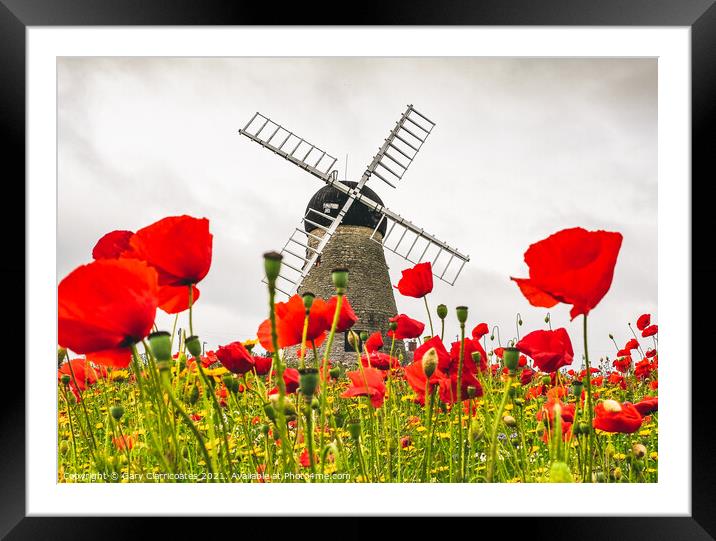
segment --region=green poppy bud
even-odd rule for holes
[[[337,268],[332,270],[331,276],[334,286],[338,293],[344,293],[347,287],[348,277],[348,272],[349,272],[347,268]]]
[[[509,427],[513,427],[517,424],[516,420],[513,416],[509,415],[505,415],[503,418],[503,422]]]
[[[360,338],[362,342],[364,342],[368,340],[369,336],[367,332],[368,331],[361,331],[360,334]]]
[[[467,386],[467,394],[468,398],[472,399],[476,397],[477,395],[477,389],[475,386],[469,385],[471,386]]]
[[[233,374],[226,374],[223,379],[224,384],[229,392],[233,394],[237,393],[239,389],[239,382]]]
[[[583,382],[577,380],[572,383],[572,392],[576,397],[580,397],[583,389]]]
[[[340,376],[340,368],[338,367],[334,367],[329,370],[329,374],[331,378],[336,379]]]
[[[438,356],[436,348],[432,347],[422,356],[422,367],[425,374],[427,378],[430,378],[434,373],[437,368],[438,364]]]
[[[187,350],[195,357],[200,357],[202,350],[202,346],[198,336],[191,336],[187,338],[185,343]]]
[[[69,385],[71,379],[70,375],[66,374],[63,374],[61,377],[61,383],[65,386]]]
[[[119,421],[122,417],[124,413],[124,408],[120,405],[116,405],[112,407],[111,406],[110,413],[112,417],[115,421]]]
[[[544,385],[549,385],[551,382],[551,377],[547,375],[546,375],[542,377],[541,382]]]
[[[551,464],[549,483],[573,483],[573,478],[569,468],[567,464],[560,461],[556,461]]]
[[[443,304],[439,304],[437,307],[437,313],[438,317],[442,320],[445,319],[448,314],[448,310],[447,306]]]
[[[353,439],[357,441],[359,439],[361,432],[361,426],[360,422],[356,421],[350,421],[348,425],[348,429],[350,434]]]
[[[275,421],[276,417],[276,413],[274,408],[272,404],[269,402],[265,404],[264,405],[264,411],[266,415],[271,421]]]
[[[482,355],[479,351],[475,351],[471,353],[471,357],[478,367],[480,366],[482,359]]]
[[[267,280],[270,285],[274,284],[279,275],[281,267],[282,255],[276,252],[268,252],[263,255],[264,259],[264,267]]]
[[[311,307],[315,298],[315,295],[311,292],[304,292],[302,295],[304,307],[306,311],[306,313],[310,312]]]
[[[310,405],[313,410],[318,410],[320,407],[320,401],[314,396],[311,401],[311,403]]]
[[[148,342],[152,353],[158,361],[171,360],[171,334],[165,331],[159,331],[150,334],[148,337]]]
[[[261,424],[259,428],[262,434],[263,432],[264,436],[267,436],[270,430],[270,426],[269,425],[264,423],[265,424]]]
[[[517,369],[519,361],[519,349],[512,347],[504,347],[503,360],[504,364],[512,373]]]
[[[398,325],[396,321],[391,321],[388,326],[389,328],[389,330],[394,331],[396,330]]]
[[[312,397],[314,394],[318,384],[318,368],[304,368],[298,370],[300,375],[299,380],[299,387],[303,395],[307,397]]]
[[[458,306],[456,309],[457,316],[458,320],[461,324],[463,324],[467,321],[468,315],[468,307],[464,306]]]

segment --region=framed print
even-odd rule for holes
[[[708,317],[692,317],[693,271],[712,269],[705,227],[694,227],[693,191],[710,155],[705,136],[713,116],[715,10],[709,2],[636,6],[566,6],[554,1],[508,16],[495,6],[441,8],[420,4],[402,16],[395,6],[350,26],[267,18],[261,10],[237,15],[213,5],[168,11],[153,2],[141,10],[119,7],[4,2],[3,15],[4,122],[11,139],[7,159],[26,180],[26,272],[8,256],[6,276],[11,296],[26,283],[27,318],[24,378],[9,378],[5,433],[3,529],[11,538],[125,535],[145,516],[345,516],[526,517],[509,527],[544,536],[707,539],[714,535],[706,366],[691,336],[708,334]],[[261,536],[266,530],[253,520],[244,526]]]

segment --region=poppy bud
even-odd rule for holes
[[[437,307],[437,313],[438,317],[442,320],[445,319],[448,313],[448,309],[446,305],[440,303]]]
[[[272,404],[269,402],[264,404],[264,411],[266,415],[271,421],[275,421],[276,417],[276,413],[274,408]]]
[[[516,426],[517,423],[515,418],[510,415],[506,415],[503,417],[503,421],[507,426],[512,427]]]
[[[332,271],[331,276],[334,286],[338,293],[344,293],[347,287],[348,275],[348,269],[344,268],[337,268]]]
[[[64,455],[68,450],[69,448],[68,442],[64,440],[60,442],[59,448],[60,454]]]
[[[58,366],[62,363],[64,359],[67,354],[67,349],[62,347],[57,347],[57,352]]]
[[[547,313],[544,319],[545,323],[549,323],[550,321],[550,315],[551,314]]]
[[[549,483],[572,483],[573,481],[572,475],[566,463],[560,461],[556,461],[552,463],[550,470],[550,476]]]
[[[314,395],[318,382],[318,369],[314,368],[304,368],[298,370],[300,375],[299,384],[300,389],[303,395],[310,398]]]
[[[606,456],[611,457],[613,457],[616,451],[615,447],[610,443],[606,446],[605,452]]]
[[[474,399],[477,394],[477,390],[475,386],[469,385],[471,386],[467,386],[467,394],[468,398],[472,399],[473,397]]]
[[[524,405],[524,399],[520,398],[515,398],[513,401],[516,406],[521,407]]]
[[[393,321],[392,321],[390,322],[389,323],[389,330],[394,331],[397,329],[397,322]]]
[[[267,280],[269,284],[274,284],[279,275],[281,266],[282,255],[276,252],[268,252],[263,255],[264,259],[264,267]]]
[[[159,361],[171,360],[171,338],[170,333],[163,331],[159,331],[149,334],[148,340],[151,351],[155,358]]]
[[[233,374],[226,374],[223,379],[224,384],[230,393],[234,394],[239,391],[239,382]]]
[[[494,334],[491,334],[490,336],[490,340],[493,341],[494,341]]]
[[[311,292],[304,292],[302,296],[303,300],[304,307],[306,311],[307,315],[309,313],[312,305],[315,298],[315,295]]]
[[[124,408],[120,405],[115,405],[110,409],[110,413],[113,418],[115,421],[119,421],[122,417],[124,413]]]
[[[475,352],[472,352],[471,356],[476,365],[480,366],[482,358],[482,354],[478,351],[473,351]]]
[[[338,367],[334,367],[329,370],[329,376],[334,379],[337,379],[340,375],[340,368]]]
[[[67,374],[63,374],[61,377],[61,381],[64,386],[67,386],[70,382],[71,377]]]
[[[311,401],[311,408],[314,410],[318,410],[320,407],[320,401],[314,396]]]
[[[198,336],[191,336],[185,339],[187,340],[185,342],[187,350],[195,357],[199,357],[201,355],[202,347],[201,343]]]
[[[611,477],[615,480],[619,481],[622,477],[622,471],[620,467],[617,467],[613,469],[611,473]]]
[[[264,423],[265,424],[261,424],[259,428],[262,433],[265,435],[263,436],[267,436],[270,430],[270,429],[269,425]]]
[[[350,346],[355,348],[356,343],[359,339],[359,337],[353,330],[349,330],[347,335],[347,339]]]
[[[580,397],[583,389],[583,384],[581,381],[577,380],[573,382],[572,387],[572,392],[575,396]]]
[[[549,375],[544,375],[546,376],[543,376],[541,381],[543,385],[548,385],[551,383],[551,379]]]
[[[503,353],[503,360],[504,364],[511,372],[515,371],[518,365],[519,361],[519,352],[517,348],[511,347],[505,347]]]
[[[610,332],[609,335],[608,335],[611,340],[615,339],[614,338],[612,334]]]
[[[584,421],[579,421],[581,422],[577,423],[576,428],[578,429],[578,433],[585,434],[585,435],[590,433],[590,428],[588,423]]]
[[[642,458],[646,455],[647,451],[647,448],[642,444],[637,443],[632,446],[632,452],[634,456],[638,458]]]
[[[359,439],[361,432],[361,426],[360,422],[356,421],[351,421],[348,425],[348,429],[350,434],[353,439],[357,441]]]
[[[468,315],[468,307],[464,306],[458,306],[456,309],[458,320],[461,324],[463,324],[467,321]]]
[[[366,342],[369,337],[367,331],[361,331],[360,334],[360,338],[362,342]]]
[[[438,364],[438,356],[436,348],[432,347],[423,355],[422,362],[422,367],[425,374],[427,378],[430,378],[434,373],[437,368]]]

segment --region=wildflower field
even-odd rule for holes
[[[614,359],[589,360],[589,317],[609,290],[623,237],[617,232],[565,229],[531,245],[524,254],[530,277],[513,279],[529,304],[547,309],[563,304],[571,306],[570,317],[582,320],[580,336],[570,336],[564,328],[553,328],[547,311],[543,329],[523,329],[518,315],[517,336],[503,344],[487,322],[474,320],[468,307],[431,306],[433,278],[429,262],[404,270],[396,292],[425,300],[426,313],[391,317],[388,334],[357,335],[350,330],[358,320],[350,305],[350,268],[332,271],[335,295],[325,300],[308,293],[277,303],[275,281],[281,266],[281,255],[271,252],[263,256],[268,287],[265,322],[257,321],[256,336],[236,336],[236,341],[203,353],[201,343],[201,294],[198,286],[211,267],[213,238],[207,218],[168,217],[137,231],[112,231],[96,242],[91,262],[72,271],[58,285],[58,482],[567,482],[636,483],[658,481],[658,329],[650,314],[620,314],[633,337],[624,344],[614,342]],[[355,365],[343,366],[331,362],[330,351],[344,332],[355,349]],[[461,339],[450,344],[443,341],[445,320],[458,321]],[[158,329],[155,324],[157,309],[176,315],[173,329]],[[396,340],[418,339],[419,346],[411,355],[396,349]],[[574,360],[573,341],[584,343],[585,355],[582,365]],[[285,348],[297,348],[295,366],[288,366]],[[177,336],[176,325],[181,319],[190,334]]]

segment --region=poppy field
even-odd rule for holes
[[[207,219],[179,216],[165,218],[137,231],[112,231],[97,241],[90,261],[62,278],[58,287],[57,411],[58,415],[58,482],[478,482],[521,483],[556,482],[640,483],[658,481],[658,328],[652,314],[619,314],[630,337],[625,344],[609,337],[615,347],[613,358],[589,359],[589,317],[599,317],[599,304],[610,288],[622,241],[621,233],[574,228],[561,230],[529,246],[523,256],[530,272],[527,278],[511,277],[529,305],[549,309],[567,304],[582,333],[570,335],[565,328],[554,328],[546,309],[543,328],[523,329],[518,315],[517,336],[503,343],[488,322],[475,320],[468,306],[449,307],[432,304],[433,278],[430,262],[404,269],[395,294],[424,300],[424,314],[397,314],[388,321],[388,333],[355,333],[351,329],[359,321],[350,304],[350,269],[333,269],[334,296],[323,300],[308,292],[278,303],[275,286],[282,262],[277,252],[263,254],[267,285],[266,320],[256,322],[256,334],[203,352],[200,284],[211,268],[213,239]],[[345,366],[331,361],[331,350],[346,334],[355,351],[355,363]],[[155,323],[158,309],[173,315],[174,329],[158,329]],[[445,341],[445,322],[459,323],[459,340]],[[395,345],[402,340],[418,341],[412,353]],[[573,342],[583,346],[584,358],[576,360]],[[189,334],[175,332],[179,321]]]

